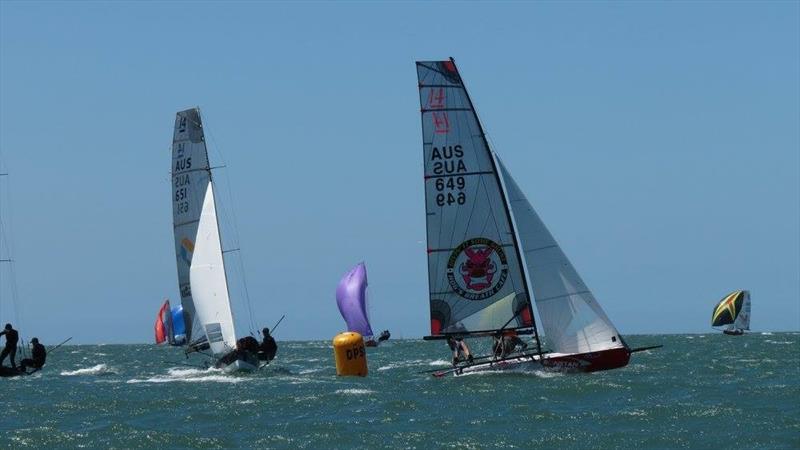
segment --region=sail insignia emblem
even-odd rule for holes
[[[451,289],[460,296],[469,300],[482,300],[491,297],[501,290],[508,276],[508,267],[505,253],[500,245],[487,238],[473,238],[462,243],[451,253],[447,266],[447,277]]]
[[[181,245],[180,252],[181,258],[187,265],[191,265],[191,255],[194,251],[194,245],[192,241],[187,238],[183,238],[181,241]]]

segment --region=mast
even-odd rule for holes
[[[526,263],[524,256],[520,250],[520,244],[513,215],[508,200],[505,184],[500,174],[496,159],[496,155],[486,138],[485,130],[478,115],[462,77],[461,82],[465,96],[474,115],[480,131],[480,136],[489,152],[494,174],[500,189],[501,196],[503,200],[503,204],[511,231],[515,251],[520,262],[523,275],[522,279],[523,283],[523,288],[528,298],[528,309],[531,316],[532,324],[537,347],[537,352],[540,357],[542,353],[540,340],[533,307],[533,297],[529,287],[529,276]],[[450,61],[455,67],[455,62],[454,58],[450,57]],[[515,312],[515,316],[520,314]]]

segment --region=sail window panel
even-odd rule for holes
[[[217,323],[211,323],[205,325],[206,335],[209,343],[215,343],[224,341],[221,324]]]

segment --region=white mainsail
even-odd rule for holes
[[[587,353],[624,346],[618,332],[555,240],[503,164],[498,160],[523,252],[533,293],[546,339],[551,349],[559,353]]]
[[[190,273],[191,290],[197,317],[204,331],[214,355],[223,355],[236,347],[236,336],[227,283],[215,204],[213,184],[209,183],[206,191],[199,222]]]
[[[750,330],[750,324],[751,306],[750,295],[749,291],[743,291],[743,303],[740,311],[735,320],[729,329],[744,330]]]
[[[417,63],[422,121],[428,249],[428,268],[431,320],[431,335],[458,334],[483,334],[501,331],[534,327],[531,301],[521,263],[520,253],[496,165],[469,97],[455,66],[451,61],[425,61]]]
[[[199,325],[195,318],[195,308],[192,296],[189,272],[195,250],[199,220],[207,188],[211,181],[211,175],[203,128],[199,109],[193,108],[176,113],[172,150],[172,195],[174,240],[180,297],[184,313],[184,320],[186,327],[187,341],[203,337],[203,329],[192,329]]]

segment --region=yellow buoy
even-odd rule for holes
[[[334,353],[337,375],[342,376],[366,376],[368,372],[366,354],[363,338],[359,333],[353,332],[343,332],[334,337],[333,341]]]

